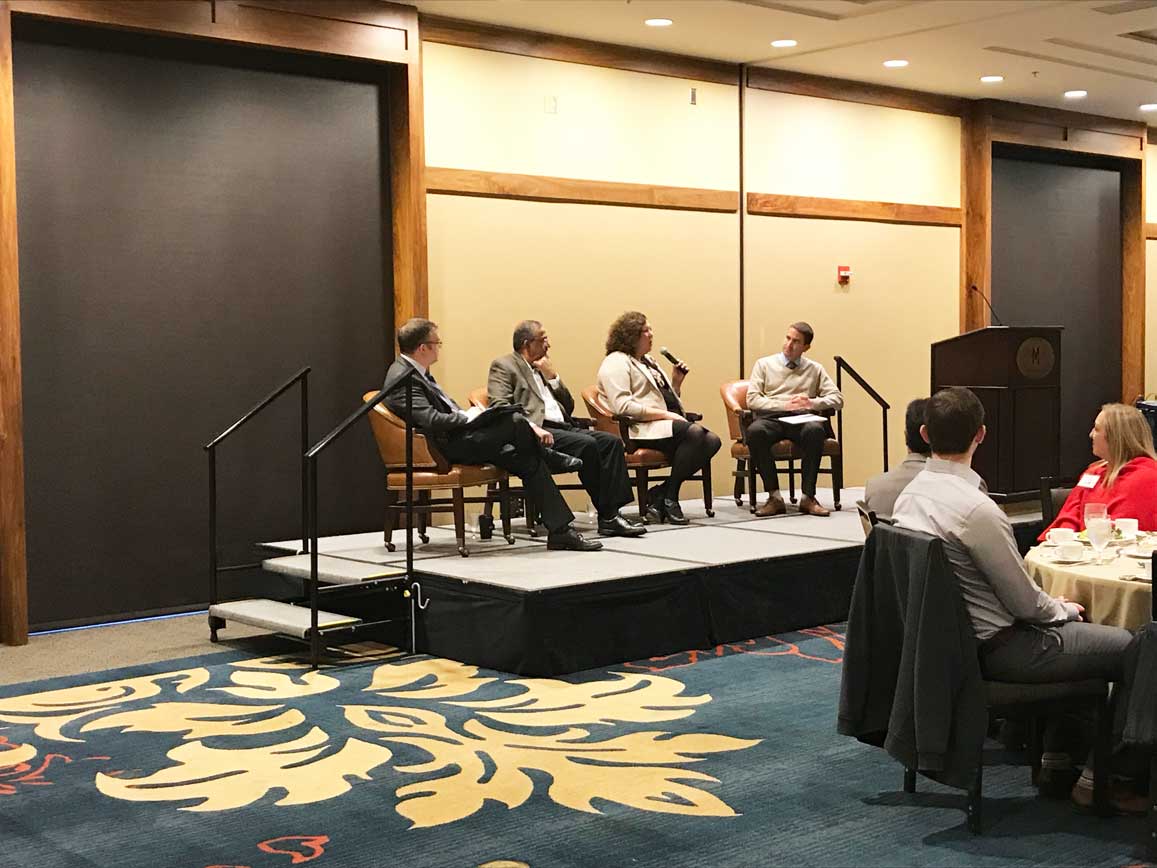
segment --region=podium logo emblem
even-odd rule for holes
[[[1034,379],[1040,379],[1046,377],[1053,371],[1056,359],[1052,345],[1048,340],[1040,337],[1031,337],[1022,341],[1017,350],[1016,361],[1018,371],[1027,378]]]

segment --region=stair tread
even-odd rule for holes
[[[268,599],[248,599],[210,605],[209,616],[265,628],[273,631],[303,638],[308,635],[311,624],[311,613],[310,608]],[[361,622],[360,618],[318,610],[318,628],[330,628],[340,626],[351,626]]]
[[[406,574],[403,568],[320,554],[318,554],[318,575],[319,581],[335,584],[351,584]],[[262,562],[263,569],[300,578],[309,578],[311,571],[311,554],[298,554],[267,559]]]

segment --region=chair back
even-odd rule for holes
[[[740,423],[740,414],[748,409],[747,404],[747,392],[750,384],[750,380],[739,380],[722,383],[720,387],[720,392],[725,408],[728,422],[729,434],[732,440],[738,442],[742,440],[742,431]]]
[[[1043,522],[1043,526],[1047,527],[1052,524],[1064,503],[1071,493],[1073,480],[1069,478],[1053,477],[1041,477],[1040,484],[1040,500]]]
[[[600,393],[597,385],[591,385],[582,389],[581,394],[589,416],[594,422],[596,430],[604,431],[621,438],[620,427]]]
[[[856,501],[857,511],[866,537],[878,523],[878,518],[876,514],[873,510],[869,509],[864,501]]]
[[[468,397],[470,405],[486,410],[489,406],[489,399],[486,387],[471,390]]]
[[[378,403],[368,415],[369,420],[382,462],[388,470],[404,469],[406,465],[406,423],[386,407],[383,403]],[[415,469],[436,469],[437,465],[428,448],[426,436],[415,432],[413,439],[413,465]],[[377,394],[376,390],[363,394],[363,403],[372,399]]]

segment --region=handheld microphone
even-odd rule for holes
[[[664,346],[659,348],[659,352],[663,356],[674,366],[680,368],[685,368],[688,366],[670,352],[667,347]]]
[[[978,294],[988,309],[993,319],[997,325],[1004,326],[1004,324],[995,312],[991,304],[985,294],[979,290],[975,284],[969,285],[969,291]]]

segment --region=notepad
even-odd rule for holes
[[[822,422],[826,421],[826,417],[811,413],[783,416],[778,417],[777,421],[795,425],[801,425],[810,422]]]

